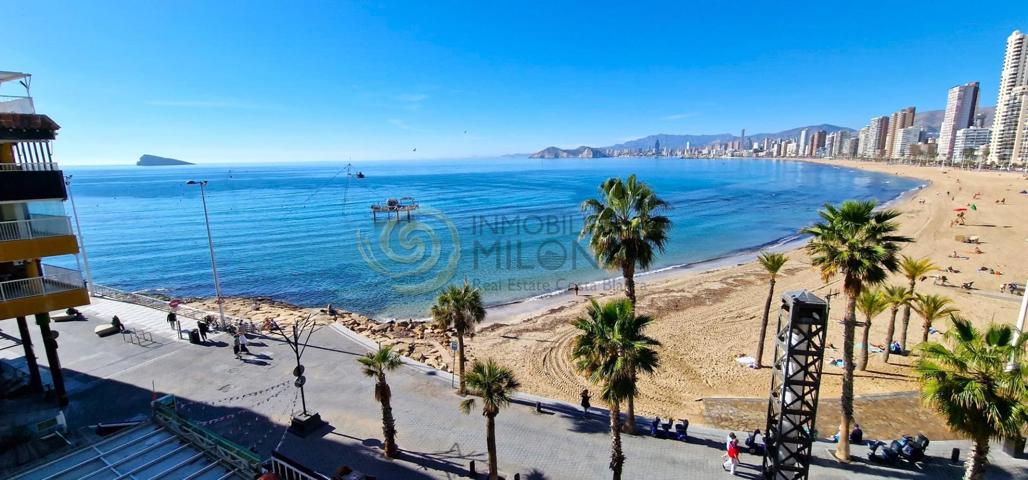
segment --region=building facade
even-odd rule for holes
[[[900,131],[913,125],[915,114],[915,107],[911,106],[895,112],[889,117],[889,121],[887,127],[887,132],[884,144],[881,148],[884,150],[883,155],[888,158],[897,158],[901,156],[897,141]]]
[[[991,136],[991,129],[972,126],[967,128],[961,129],[955,132],[954,144],[952,156],[952,161],[956,162],[960,162],[976,160],[981,160],[981,149],[989,144]],[[973,153],[968,150],[969,149],[973,150]]]
[[[48,389],[52,391],[60,407],[68,405],[65,384],[57,349],[57,334],[51,328],[51,312],[88,304],[89,300],[85,283],[78,271],[55,267],[44,263],[45,258],[78,254],[79,246],[69,218],[64,214],[64,202],[68,197],[65,179],[62,172],[53,160],[51,143],[60,127],[46,115],[36,114],[27,90],[31,77],[26,74],[0,71],[0,84],[21,84],[26,86],[26,95],[22,97],[3,96],[0,102],[0,325],[16,324],[22,341],[30,390],[39,394]],[[49,370],[49,384],[44,386],[29,329],[28,317],[33,319],[39,330]]]
[[[1018,127],[1023,125],[1022,113],[1028,84],[1028,36],[1019,31],[1015,31],[1008,37],[1001,75],[996,110],[992,130],[990,145],[989,163],[1006,164],[1017,162],[1014,156],[1015,145],[1018,135]]]
[[[979,82],[972,82],[964,85],[953,86],[949,91],[946,105],[938,139],[939,156],[945,160],[951,160],[954,155],[955,136],[957,131],[972,126],[975,118],[979,88]]]

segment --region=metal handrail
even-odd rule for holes
[[[0,242],[6,241],[23,240],[27,240],[57,236],[64,236],[72,234],[69,217],[64,216],[47,216],[24,220],[0,222]]]
[[[130,303],[168,312],[172,311],[168,301],[136,293],[128,292],[94,283],[92,292],[94,296]],[[200,320],[209,316],[217,318],[218,313],[199,309],[183,305],[180,305],[175,309],[176,315],[196,320]],[[229,315],[225,315],[226,321],[238,325],[248,325],[252,323],[249,319]]]
[[[25,298],[44,295],[85,288],[80,275],[63,273],[56,275],[50,275],[0,282],[0,302],[5,302]]]

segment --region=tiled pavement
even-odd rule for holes
[[[99,319],[61,324],[61,354],[74,384],[69,421],[75,426],[123,419],[146,412],[155,386],[157,394],[172,393],[180,397],[184,413],[235,440],[266,455],[274,447],[328,474],[341,464],[389,479],[456,478],[466,475],[468,463],[475,459],[480,473],[485,465],[485,422],[480,414],[462,415],[448,375],[414,363],[389,374],[401,458],[385,461],[377,453],[381,431],[379,406],[373,399],[373,381],[361,375],[355,359],[374,344],[334,325],[315,333],[304,359],[308,379],[306,394],[309,408],[320,412],[332,427],[304,441],[283,432],[292,411],[300,406],[291,383],[291,351],[277,338],[255,338],[250,346],[254,354],[241,361],[234,358],[225,337],[215,338],[205,347],[178,340],[164,321],[164,313],[135,306],[94,300],[95,304],[83,310]],[[534,479],[587,479],[608,477],[609,436],[603,411],[583,419],[575,406],[521,394],[517,402],[501,412],[497,420],[497,437],[501,471]],[[692,427],[690,443],[626,436],[623,443],[626,454],[625,478],[673,479],[727,478],[719,463],[725,431]],[[931,460],[919,467],[885,468],[859,461],[844,468],[827,459],[828,444],[818,444],[811,479],[865,478],[960,479],[962,466],[948,463],[949,450],[955,446],[967,453],[967,442],[935,442],[930,448]],[[131,327],[134,321],[155,332],[162,343],[147,348],[124,342],[116,336],[100,339],[92,335],[92,327],[116,313]],[[997,450],[990,456],[995,464],[988,478],[1028,478],[1028,461],[1011,459]],[[759,457],[745,456],[738,476],[756,478]],[[535,413],[535,401],[544,402],[546,414]],[[853,453],[862,457],[866,450],[857,446]]]

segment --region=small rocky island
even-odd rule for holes
[[[601,150],[586,146],[582,146],[575,149],[562,149],[551,146],[531,155],[530,158],[542,158],[546,159],[553,158],[604,158],[609,156]]]
[[[144,154],[139,159],[136,165],[139,166],[162,166],[185,165],[193,165],[193,163],[175,159],[169,158],[146,154]]]

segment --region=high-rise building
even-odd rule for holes
[[[88,304],[89,300],[86,286],[79,272],[44,264],[43,258],[79,254],[79,245],[68,218],[64,213],[64,202],[68,196],[65,177],[52,158],[52,143],[60,127],[46,115],[37,114],[26,87],[25,96],[0,96],[0,294],[0,325],[7,325],[8,318],[16,320],[24,351],[30,389],[41,394],[46,390],[52,392],[61,407],[67,405],[68,399],[57,349],[57,335],[51,328],[50,312]],[[46,386],[35,356],[27,319],[30,315],[38,327],[48,365],[46,379],[50,385]],[[13,72],[0,72],[0,84],[27,85],[30,75]]]
[[[889,119],[885,141],[882,147],[884,156],[888,158],[895,158],[900,156],[897,146],[896,140],[900,131],[913,125],[915,114],[915,107],[911,106],[893,113]]]
[[[990,144],[989,163],[1007,164],[1016,161],[1013,157],[1019,124],[1023,123],[1021,116],[1027,95],[1025,87],[1028,83],[1028,36],[1019,31],[1014,31],[1007,39],[1004,61],[999,84],[999,90]]]
[[[798,154],[801,155],[805,152],[809,143],[809,129],[805,128],[801,130],[797,146]]]
[[[974,159],[981,160],[980,156],[981,148],[989,143],[991,135],[991,130],[987,128],[981,128],[976,126],[972,126],[967,128],[956,130],[952,158],[953,162],[959,162],[968,161]],[[972,150],[973,150],[973,155],[968,155]]]
[[[962,129],[970,127],[974,123],[979,87],[979,82],[973,82],[963,85],[954,86],[949,90],[946,105],[938,139],[938,154],[944,160],[950,160],[955,155],[953,151],[956,131]]]
[[[811,136],[810,146],[807,153],[810,156],[817,156],[819,150],[825,147],[827,132],[823,130],[816,131]]]
[[[865,157],[870,156],[869,152],[872,150],[870,146],[870,124],[860,129],[857,137],[858,141],[857,144],[858,146],[856,156]]]
[[[888,136],[890,125],[890,118],[885,116],[872,118],[868,126],[867,143],[864,155],[870,157],[880,157],[886,155],[886,149]]]
[[[895,133],[894,147],[892,158],[904,158],[910,156],[909,146],[923,142],[925,133],[923,128],[911,126],[901,129]]]

